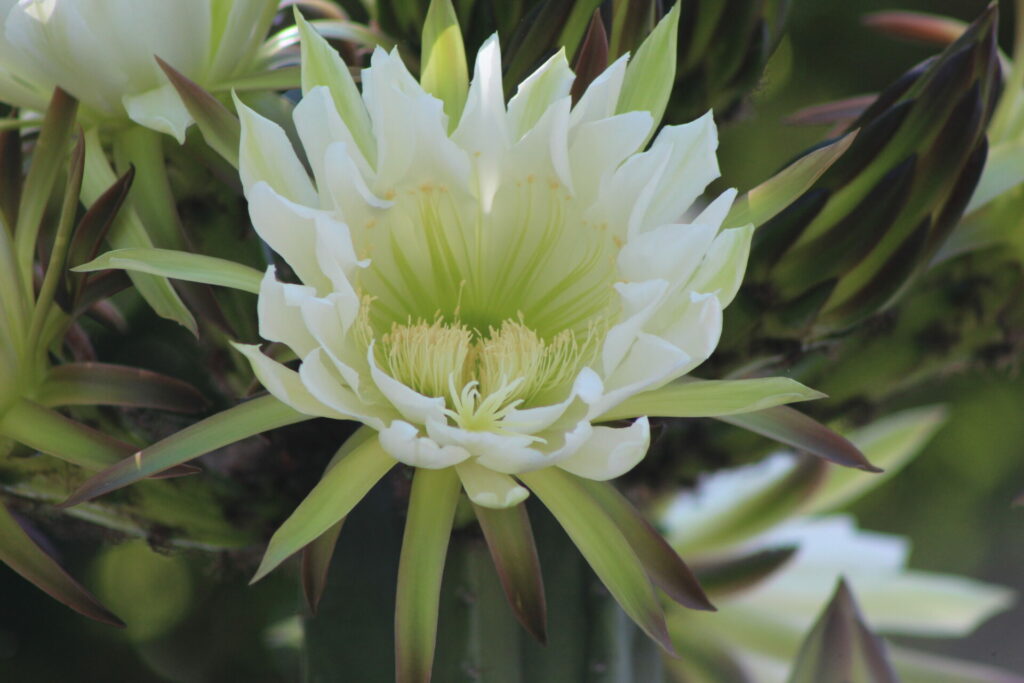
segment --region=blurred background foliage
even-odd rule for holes
[[[300,602],[296,585],[286,573],[277,573],[254,587],[247,587],[247,566],[205,554],[169,553],[137,541],[100,547],[104,532],[83,523],[35,517],[60,546],[60,560],[131,626],[121,631],[85,620],[34,589],[4,566],[0,571],[0,679],[17,683],[43,681],[177,681],[193,683],[233,680],[274,683],[293,680],[299,665],[293,643],[298,622],[288,620]],[[899,398],[896,407],[944,402],[951,407],[950,419],[921,456],[895,478],[856,503],[853,510],[864,528],[906,535],[913,540],[912,567],[962,574],[1024,590],[1024,510],[1009,507],[1024,486],[1024,381],[1013,366],[1011,376],[992,370],[964,370],[956,375],[938,378]],[[860,24],[862,14],[885,9],[918,10],[970,20],[986,7],[985,0],[792,0],[788,29],[752,98],[732,113],[734,120],[721,129],[722,186],[736,186],[743,192],[771,175],[797,153],[823,140],[828,127],[790,126],[785,119],[800,108],[879,90],[938,49],[884,39]],[[188,345],[185,331],[140,309],[129,312],[131,336],[97,336],[100,358],[167,372],[203,386],[208,380],[198,363],[180,353]],[[1024,604],[992,620],[971,637],[958,641],[919,641],[913,645],[1024,672],[1024,654],[1019,641],[1024,628]],[[1001,34],[1007,48],[1013,7],[1004,1]]]

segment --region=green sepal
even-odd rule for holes
[[[347,66],[337,52],[301,15],[296,8],[295,19],[301,38],[302,82],[303,95],[316,86],[326,86],[330,92],[339,114],[351,133],[364,157],[372,166],[376,164],[376,147],[369,116],[358,89]]]
[[[314,541],[345,517],[383,476],[394,467],[397,462],[383,450],[378,439],[368,439],[328,469],[317,484],[291,515],[277,530],[271,538],[260,565],[250,583],[258,581],[292,555]]]
[[[74,405],[113,405],[137,408],[149,408],[184,413],[197,412],[208,406],[206,398],[193,386],[179,379],[147,370],[125,366],[94,362],[66,363],[51,368],[34,398],[43,406],[52,407]]]
[[[198,334],[195,320],[169,282],[164,278],[138,273],[129,275],[141,295],[159,316],[178,322],[194,334]],[[85,202],[91,204],[98,200],[118,179],[107,161],[96,128],[85,133],[86,147],[86,161],[82,195]],[[138,215],[131,207],[121,207],[108,234],[108,242],[115,248],[141,247],[152,248],[153,243]]]
[[[436,643],[441,583],[456,508],[461,488],[460,480],[454,468],[434,469],[417,468],[414,475],[399,565],[396,598],[395,629],[396,683],[426,683],[430,681]]]
[[[238,163],[240,140],[240,123],[237,117],[224,106],[219,100],[206,90],[176,70],[157,56],[156,60],[174,87],[189,113],[195,122],[207,144],[234,167],[238,169]]]
[[[627,66],[616,112],[645,111],[650,112],[656,124],[661,121],[670,97],[676,73],[676,58],[680,5],[678,1],[644,41]]]
[[[615,486],[610,483],[580,479],[580,483],[614,521],[636,554],[654,585],[660,588],[674,601],[691,609],[710,611],[717,610],[708,598],[695,575],[664,538],[643,516]]]
[[[758,411],[789,403],[824,398],[824,394],[809,388],[794,380],[783,377],[733,380],[693,380],[677,381],[654,390],[635,395],[597,418],[596,422],[613,421],[641,416],[656,417],[713,417]]]
[[[74,272],[85,273],[113,269],[119,269],[139,273],[146,273],[168,278],[232,288],[255,294],[259,292],[263,273],[253,268],[225,259],[175,250],[146,247],[117,249],[103,254],[88,263],[71,268]]]
[[[61,506],[69,507],[105,494],[164,471],[239,440],[279,427],[312,419],[312,417],[298,412],[268,394],[245,402],[194,424],[144,449],[138,451],[86,481]]]
[[[0,561],[55,599],[87,617],[122,628],[125,624],[106,608],[85,588],[73,578],[29,536],[4,505],[0,502]]]
[[[626,613],[654,640],[668,653],[675,654],[666,626],[664,614],[643,566],[626,538],[606,511],[573,476],[553,466],[545,469],[518,475],[548,509],[567,533],[599,578]]]
[[[424,90],[444,102],[444,110],[448,117],[449,132],[456,128],[467,99],[469,79],[466,55],[458,19],[450,0],[431,0],[423,27],[421,47],[421,70],[420,81]]]
[[[500,579],[507,601],[521,624],[539,643],[547,644],[547,610],[541,568],[525,502],[511,508],[497,509],[473,505],[474,512],[484,534],[491,557]]]
[[[833,596],[825,610],[806,638],[797,656],[787,683],[819,683],[823,681],[847,681],[851,683],[898,683],[898,678],[889,662],[884,643],[868,629],[864,623],[854,598],[845,581],[841,579]]]
[[[777,406],[772,408],[741,414],[717,416],[719,420],[761,435],[776,441],[810,453],[832,463],[874,473],[880,473],[881,469],[872,465],[860,450],[846,438],[812,418],[788,406]]]

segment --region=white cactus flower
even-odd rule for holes
[[[43,111],[54,87],[60,87],[82,102],[83,114],[95,122],[131,121],[183,139],[191,118],[153,56],[158,56],[192,80],[210,88],[225,80],[250,73],[278,5],[274,0],[7,0],[0,0],[3,29],[0,38],[0,101],[31,110]]]
[[[716,128],[710,113],[690,124],[662,128],[647,152],[642,149],[657,124],[649,111],[618,111],[627,59],[613,63],[573,106],[569,92],[574,76],[561,52],[523,82],[507,106],[503,100],[499,43],[494,36],[480,50],[463,114],[456,124],[447,119],[442,102],[424,91],[394,52],[376,51],[362,77],[362,98],[342,99],[327,86],[310,87],[294,111],[295,124],[314,177],[311,181],[282,129],[241,105],[242,135],[240,170],[255,229],[294,271],[299,283],[283,282],[271,267],[259,294],[260,335],[288,346],[302,361],[297,373],[263,355],[256,346],[241,346],[265,387],[282,401],[307,414],[362,421],[379,432],[381,446],[396,460],[422,468],[456,467],[468,493],[477,504],[503,507],[522,501],[527,492],[509,476],[554,465],[585,478],[604,480],[626,473],[646,454],[650,433],[646,416],[623,428],[591,425],[629,399],[681,377],[708,359],[720,336],[723,310],[736,293],[744,272],[751,228],[720,230],[735,193],[728,190],[689,220],[682,219],[718,173]]]

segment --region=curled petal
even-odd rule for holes
[[[588,440],[571,456],[559,462],[558,466],[573,474],[588,479],[603,481],[618,477],[629,471],[641,461],[649,448],[650,440],[649,422],[646,417],[641,417],[628,427],[622,428],[596,427]]]

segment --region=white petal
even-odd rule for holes
[[[455,466],[462,484],[472,502],[480,506],[495,509],[502,509],[512,507],[524,501],[529,495],[529,491],[515,481],[512,477],[494,471],[479,465],[472,460],[466,460]]]
[[[254,228],[259,236],[288,263],[304,284],[312,286],[322,293],[331,292],[331,282],[323,273],[318,263],[316,241],[318,216],[331,220],[319,210],[295,203],[276,192],[268,183],[261,181],[247,189],[250,215]]]
[[[716,236],[717,226],[698,224],[669,224],[632,236],[619,253],[617,262],[620,274],[627,280],[640,281],[658,278],[674,283],[687,282],[701,263]]]
[[[348,415],[339,412],[322,403],[311,394],[302,381],[298,373],[271,359],[263,354],[257,345],[234,344],[232,345],[250,361],[255,375],[262,385],[275,397],[297,411],[309,415],[339,419],[348,419]]]
[[[497,34],[493,34],[484,43],[478,53],[465,107],[459,123],[451,138],[461,147],[469,153],[474,165],[477,184],[476,194],[485,212],[490,211],[492,201],[499,184],[499,163],[510,143],[502,85],[501,55]]]
[[[575,475],[592,480],[604,481],[621,476],[637,465],[646,454],[650,443],[650,432],[647,417],[642,417],[626,428],[595,427],[591,436],[573,455],[559,462],[558,466]]]
[[[690,356],[676,345],[658,336],[646,333],[640,333],[621,362],[611,374],[604,378],[605,392],[601,399],[591,405],[590,416],[596,418],[630,397],[640,392],[658,387],[680,376],[695,364]]]
[[[733,300],[742,282],[746,270],[754,228],[748,227],[728,229],[721,232],[710,247],[702,263],[688,286],[695,291],[715,294],[724,309]]]
[[[184,145],[186,132],[193,120],[173,85],[167,83],[161,86],[137,95],[125,95],[122,101],[129,118],[141,125],[172,136],[180,143]]]
[[[395,420],[386,428],[380,431],[379,437],[382,448],[394,458],[410,466],[432,469],[442,469],[465,461],[470,455],[465,449],[454,445],[441,446],[429,438],[420,436],[416,427],[402,420]]]
[[[665,126],[652,144],[652,153],[664,147],[670,149],[669,162],[659,180],[656,193],[642,221],[645,227],[678,221],[687,209],[703,192],[707,185],[720,174],[715,152],[717,145],[717,133],[712,116],[709,112],[697,120],[680,126]]]
[[[508,121],[513,140],[519,139],[536,124],[554,103],[568,96],[575,77],[568,64],[563,48],[550,58],[518,86],[517,91],[508,104]]]
[[[622,56],[602,72],[598,77],[593,80],[573,109],[570,124],[573,129],[586,123],[610,117],[615,113],[624,78],[629,55]]]
[[[341,383],[340,378],[325,361],[323,349],[316,349],[302,359],[299,371],[299,375],[305,387],[320,402],[350,419],[359,421],[377,430],[383,429],[385,424],[381,417],[394,417],[393,412],[365,404],[352,390]]]
[[[372,177],[373,171],[360,151],[353,136],[339,114],[329,89],[325,86],[316,86],[304,95],[293,111],[293,120],[322,196],[326,179],[324,171],[325,156],[329,147],[335,143],[343,143],[361,178]]]
[[[660,305],[669,287],[669,283],[663,280],[650,280],[645,282],[616,283],[615,287],[620,297],[622,307],[621,322],[610,329],[606,336],[602,350],[602,376],[609,376],[620,363],[638,334]]]
[[[444,421],[445,399],[440,397],[427,397],[396,380],[380,369],[377,365],[374,355],[374,345],[372,341],[367,351],[367,362],[370,368],[371,376],[377,387],[390,403],[408,420],[417,424],[424,424],[431,420],[436,421]]]
[[[285,133],[279,126],[255,112],[235,97],[235,103],[241,123],[241,136],[239,156],[239,171],[243,187],[248,197],[252,187],[262,182],[268,184],[276,193],[293,202],[307,206],[318,206],[317,193]]]
[[[737,193],[736,189],[731,188],[724,191],[714,200],[707,205],[692,222],[715,226],[716,228],[720,228],[722,223],[727,216]]]
[[[659,329],[651,329],[655,334],[682,350],[689,358],[689,362],[673,379],[691,370],[706,360],[714,350],[721,336],[722,324],[722,307],[717,297],[713,295],[700,295],[691,293],[687,305],[681,311],[671,307],[665,318],[671,322],[666,326]],[[656,317],[661,318],[663,311],[659,311]]]
[[[596,199],[602,182],[606,182],[625,159],[636,151],[646,138],[653,124],[653,119],[649,112],[639,111],[624,114],[584,124],[570,131],[570,164],[576,198],[586,206]]]
[[[565,97],[549,107],[538,122],[508,152],[502,164],[502,175],[511,178],[522,179],[532,174],[540,176],[539,180],[560,182],[571,194],[573,190],[573,180],[569,161],[568,140],[568,126],[571,98]]]
[[[305,301],[314,297],[316,293],[312,287],[278,282],[275,269],[272,265],[267,270],[261,282],[257,304],[260,335],[266,340],[284,343],[301,358],[318,345],[309,332],[303,320],[301,307]]]

